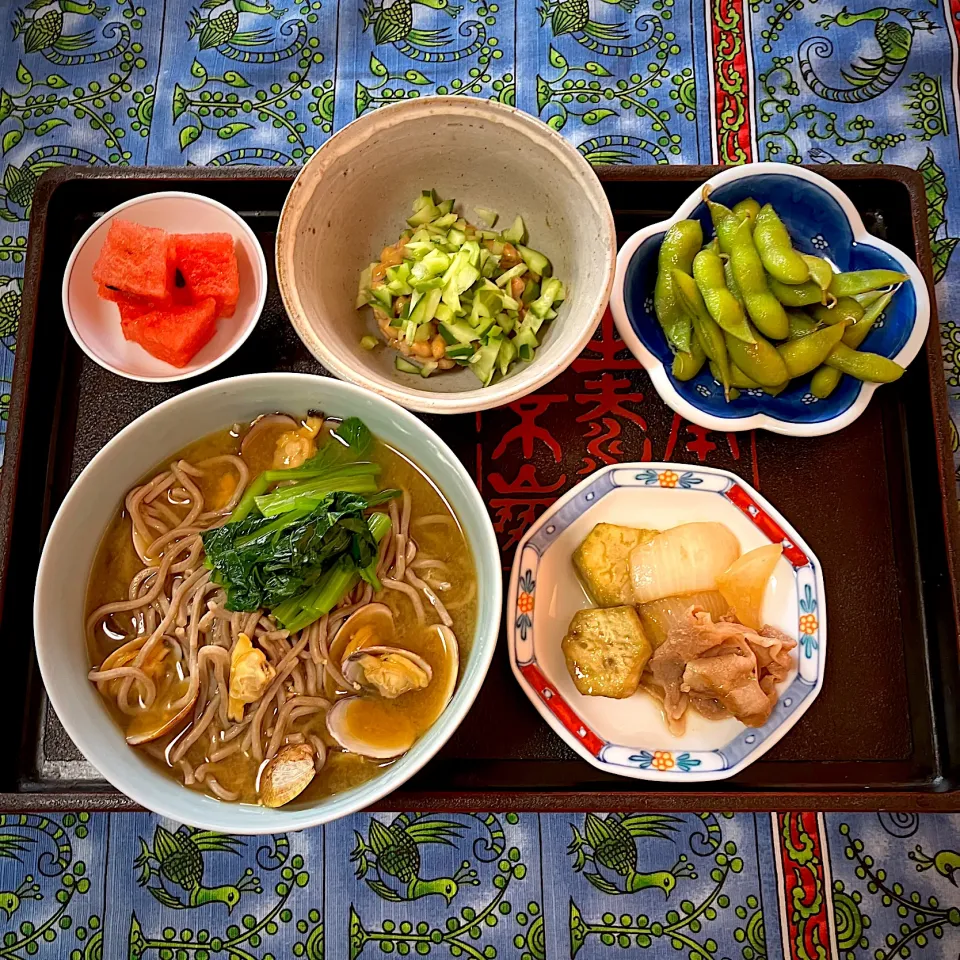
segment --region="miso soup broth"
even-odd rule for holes
[[[361,784],[394,762],[438,719],[452,696],[475,629],[476,569],[462,530],[446,499],[420,468],[352,418],[341,423],[272,413],[249,424],[237,424],[195,442],[152,471],[125,496],[98,549],[88,584],[86,633],[93,681],[131,746],[185,785],[224,800],[276,806],[319,799]]]

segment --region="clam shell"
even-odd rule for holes
[[[125,738],[128,744],[136,746],[155,740],[171,732],[184,722],[195,706],[198,690],[190,700],[175,711],[171,707],[165,710],[155,706],[133,715],[125,730]],[[104,661],[99,669],[106,670],[133,659],[146,640],[146,635],[134,639],[113,651]],[[189,680],[183,679],[158,690],[157,699],[163,698],[171,703],[175,703],[186,693],[189,686]]]
[[[291,417],[283,414],[268,414],[258,418],[244,436],[241,442],[241,455],[247,451],[250,443],[255,438],[265,429],[274,426],[282,425],[291,429],[295,429],[299,426],[295,420]]]
[[[362,625],[369,624],[373,629],[373,639],[379,641],[378,645],[387,645],[393,640],[395,632],[393,613],[389,607],[382,603],[372,602],[353,613],[341,625],[329,647],[330,658],[337,664],[342,664],[344,650],[352,637]]]
[[[405,730],[398,724],[392,732],[396,736],[392,743],[374,743],[364,739],[362,734],[356,731],[364,729],[363,712],[375,708],[375,702],[361,697],[349,697],[339,701],[328,711],[326,720],[328,732],[339,745],[350,752],[375,759],[391,759],[401,755],[411,748],[416,738],[416,734],[411,724]]]
[[[274,758],[265,765],[260,775],[259,790],[260,799],[264,806],[275,808],[285,805],[297,797],[312,781],[316,772],[313,747],[307,743],[286,745],[279,750]]]

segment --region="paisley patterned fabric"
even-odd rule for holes
[[[957,2],[914,0],[900,8],[834,0],[479,0],[263,0],[13,0],[5,5],[0,78],[0,416],[6,417],[32,193],[43,170],[62,164],[300,165],[335,129],[386,103],[436,93],[492,97],[542,117],[595,163],[734,163],[758,159],[826,163],[899,163],[920,169],[926,182],[947,381],[956,422],[960,422],[960,258],[952,260],[960,235]],[[147,815],[73,814],[56,816],[0,815],[0,956],[66,958],[355,958],[387,955],[532,960],[642,956],[718,960],[955,957],[960,936],[960,819],[944,816],[775,814],[359,815],[326,828],[260,839],[201,834]]]

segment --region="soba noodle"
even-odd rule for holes
[[[387,605],[394,615],[398,637],[438,623],[453,629],[461,645],[471,636],[476,590],[471,559],[455,518],[429,480],[411,463],[378,442],[375,460],[383,466],[382,484],[401,488],[401,498],[389,502],[390,530],[380,543],[377,570],[384,589],[375,595],[371,584],[360,581],[332,612],[292,635],[266,611],[234,612],[227,609],[227,594],[206,566],[201,534],[225,523],[253,478],[270,465],[271,444],[259,443],[259,453],[241,449],[239,430],[233,429],[196,443],[126,495],[122,511],[105,537],[92,572],[86,626],[93,668],[89,674],[129,737],[167,727],[160,737],[146,736],[138,748],[187,786],[226,800],[256,801],[260,771],[287,744],[312,751],[318,777],[309,790],[316,796],[336,791],[375,774],[382,764],[344,752],[331,738],[324,723],[333,702],[358,693],[359,683],[348,681],[330,647],[348,617],[374,603]],[[242,720],[231,719],[231,664],[244,636],[263,655],[270,682],[255,701],[242,704]],[[423,691],[404,694],[413,704]],[[417,510],[431,511],[418,519]]]

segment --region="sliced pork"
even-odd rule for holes
[[[685,619],[674,627],[649,662],[643,686],[659,694],[669,729],[675,733],[682,732],[685,713],[689,705],[711,720],[732,715],[748,726],[763,726],[777,701],[776,684],[787,677],[793,662],[791,651],[796,645],[795,640],[773,627],[765,626],[759,632],[727,618],[714,622],[707,611],[692,605]]]

